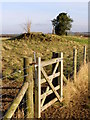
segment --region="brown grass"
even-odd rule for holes
[[[80,95],[80,92],[83,91],[83,92],[88,90],[88,64],[87,64],[81,67],[79,72],[77,74],[77,79],[75,84],[73,81],[72,79],[72,81],[68,80],[67,84],[64,88],[64,101],[67,106],[73,97],[74,95],[75,97],[75,93],[76,94]]]
[[[86,120],[90,118],[90,103],[87,101],[89,101],[88,96],[88,64],[86,65],[81,67],[81,68],[77,76],[77,80],[76,83],[74,83],[69,80],[67,84],[64,88],[64,99],[63,104],[64,104],[62,108],[59,104],[57,105],[55,104],[51,106],[46,110],[42,113],[42,117],[47,118],[53,118],[66,119],[64,120],[68,119],[72,120],[72,119],[76,120],[78,119],[82,120],[80,119]]]

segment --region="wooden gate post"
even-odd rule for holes
[[[74,67],[73,65],[74,69],[74,82],[76,82],[76,78],[77,70],[77,49],[75,47],[73,50],[73,63]]]
[[[83,61],[85,65],[86,63],[86,46],[84,46],[83,55]]]
[[[37,71],[37,67],[36,64],[34,68],[35,72],[35,80],[34,84],[35,90],[35,119],[38,118],[38,78],[37,73],[38,75]],[[39,60],[36,59],[36,53],[34,51],[34,61],[35,63]]]
[[[35,77],[35,118],[40,118],[41,116],[41,59],[39,56],[38,61],[38,77],[37,74],[37,68],[35,68],[35,74],[36,72]],[[35,57],[35,59],[36,59],[36,58]],[[35,61],[36,63],[36,60]]]
[[[26,68],[24,71],[24,75],[27,75],[24,80],[29,83],[29,84],[26,94],[26,100],[27,110],[26,117],[29,118],[34,118],[34,111],[33,98],[33,69],[32,65],[29,64],[32,64],[32,58],[24,58],[24,68]]]
[[[60,84],[60,76],[59,76],[57,81],[57,78],[54,78],[52,83],[53,83],[54,86],[58,86],[56,85]],[[61,57],[61,53],[57,53],[53,52],[52,54],[52,58],[56,58]],[[59,71],[60,73],[60,65],[59,63],[58,69],[55,71],[58,72]],[[55,64],[53,64],[52,67],[52,72],[55,66]]]
[[[41,57],[39,57],[38,60],[38,118],[42,117],[41,116]]]
[[[61,51],[61,60],[62,58],[61,63],[61,74],[60,87],[60,96],[62,101],[63,97],[63,53]]]
[[[35,118],[38,118],[38,85],[36,80],[37,80],[37,77],[34,83],[35,84]],[[36,76],[35,76],[36,77]]]

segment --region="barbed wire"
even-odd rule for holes
[[[24,70],[30,67],[29,65],[28,67],[21,69],[20,69],[17,71],[11,74],[4,77],[0,78],[0,80],[2,80],[11,76],[17,73],[20,73]]]
[[[67,74],[73,74],[74,72],[73,60],[72,63],[69,62],[74,59],[73,58],[73,56],[69,57],[71,58],[66,58],[68,59],[68,63],[67,61],[65,69],[65,74],[69,75]],[[77,53],[77,66],[80,67],[81,65],[82,62],[83,64],[83,54],[80,55],[80,53],[82,53],[80,50],[78,55]],[[26,103],[27,99],[24,100],[24,102],[22,98],[21,104],[20,102],[19,107],[20,107]],[[16,71],[15,73],[8,75],[9,77],[15,74],[16,73],[20,72],[20,70]],[[28,108],[30,107],[26,107],[24,110],[24,113]],[[1,78],[3,79],[8,78],[6,77],[8,76]],[[15,82],[14,80],[13,82],[9,82],[11,83]],[[23,70],[26,69],[25,67]],[[24,119],[26,116],[25,114]],[[70,69],[69,67],[70,64]],[[22,76],[25,77],[27,76]],[[4,95],[7,93],[3,94]],[[28,68],[28,67],[27,66],[27,68]],[[19,77],[19,79],[20,79],[20,78]],[[23,102],[22,103],[22,101],[23,101]],[[4,116],[3,117],[4,119]]]
[[[26,109],[24,111],[25,114],[25,111],[30,107],[26,107]],[[26,115],[23,117],[26,118],[28,116]]]
[[[24,103],[20,103],[18,107],[19,107],[25,104],[27,100],[25,100]],[[29,107],[26,107],[24,110],[24,114],[25,112]],[[4,114],[1,119],[0,117],[1,120],[6,116]],[[13,116],[15,113],[16,112],[18,111],[18,109],[14,112]],[[27,115],[24,116],[24,117],[25,118]],[[23,100],[23,99],[22,98],[22,100]],[[10,103],[10,105],[11,105],[11,104]]]
[[[9,92],[7,90],[7,92],[1,95],[0,94],[0,98],[1,98]],[[28,74],[26,75],[25,75],[19,78],[20,79],[25,77],[29,75]],[[16,81],[12,81],[11,83],[15,82]],[[7,84],[8,84],[8,83],[7,82]],[[1,89],[2,89],[2,88],[1,87]]]
[[[21,101],[18,107],[20,107],[26,103],[27,99],[24,99],[24,96],[23,99]],[[5,105],[4,107],[7,107],[8,106],[9,109],[9,107],[11,104],[10,104],[9,105],[7,104],[7,105]],[[2,116],[2,118],[0,118],[1,120],[5,117],[5,115]],[[22,102],[23,100],[24,99],[24,102]],[[24,111],[25,111],[27,108]],[[17,110],[15,111],[16,112]],[[24,95],[25,96],[25,95]],[[12,103],[12,102],[11,102]],[[8,110],[8,109],[7,110]]]

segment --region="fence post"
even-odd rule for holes
[[[38,84],[35,83],[35,118],[38,118]]]
[[[41,57],[39,57],[38,60],[38,118],[42,117],[41,116]]]
[[[75,47],[73,50],[73,59],[74,71],[74,82],[76,82],[76,78],[77,70],[77,49]]]
[[[63,98],[63,53],[61,51],[61,60],[62,58],[61,63],[61,76],[60,87],[60,91],[61,101]]]
[[[34,111],[33,98],[33,69],[32,65],[30,65],[32,62],[32,58],[24,58],[24,68],[26,68],[24,71],[24,75],[27,75],[24,80],[28,82],[29,84],[26,94],[26,104],[27,108],[26,117],[29,118],[34,118]]]
[[[57,78],[54,78],[52,83],[53,83],[54,86],[58,86],[56,85],[60,84],[60,79],[59,76],[57,81]],[[61,57],[61,53],[57,53],[53,52],[52,54],[52,58],[56,58]],[[52,72],[55,66],[55,64],[53,64],[52,67]],[[59,69],[57,69],[56,72],[61,70]],[[60,64],[59,67],[57,68],[60,68]]]
[[[35,68],[35,80],[34,84],[35,88],[35,118],[38,118],[38,80],[37,71],[37,67],[35,66],[34,70]],[[34,51],[34,60],[35,64],[37,61],[36,57],[36,53]]]
[[[84,46],[83,57],[83,61],[85,65],[86,63],[86,46]]]

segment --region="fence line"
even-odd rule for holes
[[[22,99],[24,95],[28,88],[28,82],[25,82],[22,88],[17,96],[10,107],[6,114],[4,118],[4,120],[8,118],[11,118],[16,110]]]
[[[41,116],[41,112],[43,111],[58,100],[61,102],[63,99],[63,85],[64,83],[67,84],[67,79],[64,75],[63,70],[63,53],[57,54],[58,53],[53,53],[58,55],[57,57],[59,58],[54,58],[50,60],[45,61],[41,61],[41,59],[39,56],[38,60],[38,64],[35,63],[37,62],[35,52],[34,54],[34,61],[33,63],[32,58],[24,58],[24,68],[22,69],[24,72],[24,76],[21,77],[24,78],[24,82],[22,87],[18,94],[7,111],[5,115],[5,116],[1,117],[5,120],[8,118],[12,118],[17,108],[22,106],[22,105],[26,104],[26,109],[23,111],[27,113],[24,116],[24,118],[34,118],[34,108],[35,110],[35,118],[40,118]],[[78,52],[76,48],[74,48],[73,51],[73,67],[72,67],[74,71],[72,71],[73,76],[74,80],[75,83],[77,79],[77,66],[78,64],[80,68],[80,63],[78,63]],[[44,67],[48,65],[52,65],[52,63],[54,66],[54,70],[52,75],[48,76],[47,74],[43,68]],[[49,103],[45,104],[44,105],[45,100],[48,95],[52,94],[53,92],[56,96],[56,98],[52,99]],[[49,85],[46,90],[42,95],[41,93],[41,84],[45,83],[46,81]],[[83,64],[86,64],[86,59],[87,61],[86,54],[86,46],[84,46],[83,53]],[[52,80],[56,78],[57,76],[58,78],[58,86],[54,87],[53,83],[52,85]],[[33,88],[35,88],[35,105],[34,107],[33,96]],[[35,74],[35,82],[33,80],[33,66],[34,64]],[[2,78],[1,80],[5,79],[5,78],[15,74],[22,70],[20,70],[13,73],[8,76]],[[24,98],[24,101],[21,105],[20,103],[25,96],[26,100]],[[42,72],[45,78],[42,79],[41,76],[42,78],[41,72]],[[16,81],[12,81],[12,82],[5,84],[7,85]],[[1,97],[7,93],[3,94],[0,96]],[[61,62],[61,65],[58,63]],[[38,76],[38,81],[37,82],[37,78]],[[56,91],[59,90],[59,93]],[[54,65],[55,64],[56,62],[56,65]],[[58,66],[58,71],[57,69]],[[48,88],[50,87],[51,89]],[[70,60],[69,62],[71,62]],[[38,75],[37,74],[38,71]],[[34,84],[32,83],[34,82]],[[38,70],[37,69],[38,67]]]
[[[26,68],[20,69],[17,71],[9,75],[7,75],[4,77],[0,78],[0,80],[3,80],[17,73],[19,73],[24,70],[28,68],[27,66]]]
[[[8,92],[7,90],[7,92],[1,95],[0,94],[0,98],[2,98],[4,94],[5,96]],[[29,75],[24,75],[26,76],[22,76],[18,79],[23,78],[25,77]],[[13,81],[8,84],[13,83],[17,81]],[[0,89],[2,89],[3,85],[1,88],[0,86]],[[17,88],[17,87],[16,86],[16,88]]]
[[[26,92],[27,104],[28,108],[27,109],[27,118],[33,118],[33,80],[31,72],[32,74],[32,66],[30,66],[31,67],[28,67],[29,68],[25,70],[24,68],[24,76],[27,74],[29,75],[27,76],[26,76],[24,80],[25,80],[24,84],[21,89],[17,96],[14,100],[7,112],[4,117],[5,120],[8,118],[11,118],[16,110],[21,101],[25,94]],[[25,58],[24,61],[24,67],[25,69],[28,65],[29,66],[29,64],[33,63],[32,62],[32,58],[28,59],[29,58]]]
[[[74,58],[73,62],[74,66],[73,64],[74,68],[74,82],[76,82],[76,78],[77,70],[77,50],[78,49],[74,48],[73,53],[73,60]]]

